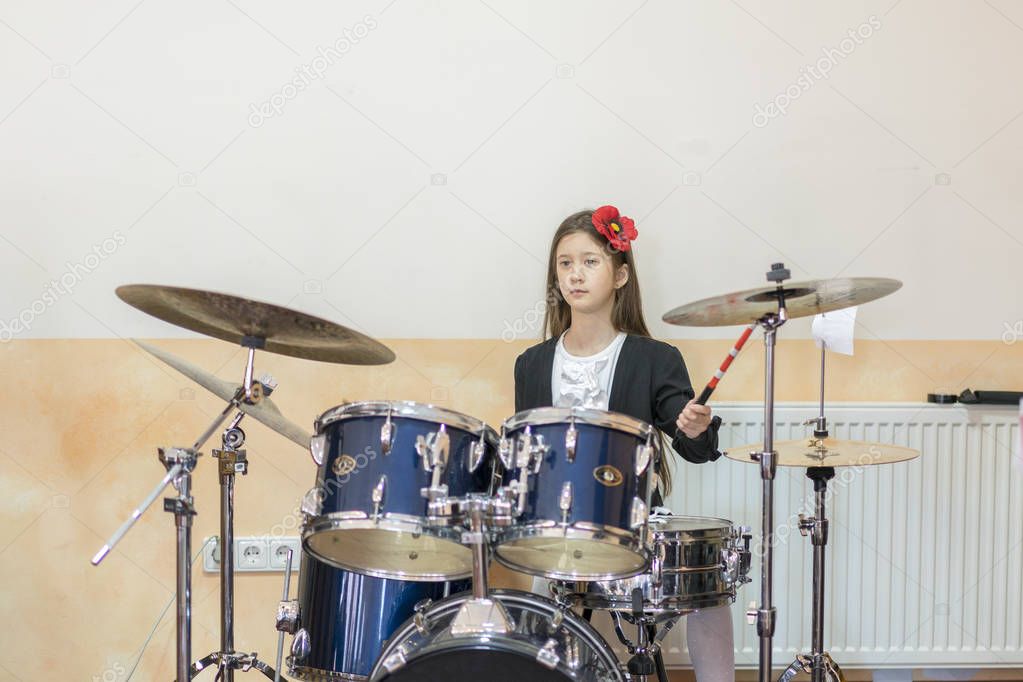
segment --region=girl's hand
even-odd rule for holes
[[[709,406],[697,404],[694,399],[690,400],[679,415],[676,423],[679,430],[691,439],[695,439],[705,432],[711,422],[712,416],[711,409]]]

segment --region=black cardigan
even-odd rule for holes
[[[651,338],[629,334],[625,339],[618,358],[609,398],[608,410],[625,414],[654,425],[667,435],[677,453],[689,462],[702,463],[718,459],[721,454],[717,449],[721,417],[715,416],[705,432],[693,440],[677,428],[676,421],[684,406],[695,396],[683,358],[677,348]],[[515,412],[552,405],[552,374],[557,338],[551,338],[524,351],[517,359],[515,365]]]

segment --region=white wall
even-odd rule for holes
[[[261,0],[124,0],[88,3],[0,2],[0,322],[22,315],[32,326],[17,337],[173,336],[176,331],[119,303],[112,288],[128,282],[170,283],[232,292],[309,310],[382,337],[497,337],[540,299],[549,236],[563,216],[582,207],[614,202],[639,222],[637,252],[649,319],[689,300],[761,284],[769,262],[784,259],[797,278],[879,275],[904,279],[902,292],[861,310],[867,337],[995,339],[1023,314],[1020,153],[1023,149],[1023,5],[1005,0],[834,2],[551,2],[512,0],[275,3]],[[251,113],[282,90],[303,66],[327,69],[265,121]],[[820,81],[802,72],[859,27],[865,33]],[[779,117],[754,121],[754,113],[803,77],[809,84]],[[348,30],[365,36],[333,63],[317,60],[317,48],[334,44]],[[85,263],[72,294],[43,295],[48,282],[68,272],[69,263]],[[732,337],[733,330],[679,330],[657,322],[654,334],[673,337]],[[85,258],[106,239],[110,256]],[[785,330],[789,337],[807,334],[802,322]]]

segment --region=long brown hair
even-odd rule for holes
[[[611,316],[612,325],[619,332],[646,337],[651,336],[643,315],[639,280],[632,249],[623,252],[612,248],[609,242],[592,224],[593,210],[583,210],[568,216],[557,229],[552,240],[548,263],[546,283],[547,303],[543,331],[544,339],[560,337],[571,325],[571,308],[560,292],[557,275],[557,249],[562,239],[571,234],[582,233],[589,235],[611,258],[612,272],[616,274],[622,265],[627,265],[629,274],[627,282],[616,291]],[[670,492],[672,475],[668,463],[669,446],[663,433],[659,433],[661,444],[661,456],[656,470],[665,496]]]

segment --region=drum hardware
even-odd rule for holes
[[[263,374],[257,383],[253,382],[250,392],[254,390],[261,393],[262,398],[257,401],[244,401],[236,408],[253,418],[305,449],[309,446],[310,434],[305,430],[284,417],[269,396],[276,387],[276,382],[270,374]],[[231,401],[238,387],[160,348],[134,338],[134,343],[144,350],[225,401]]]
[[[395,435],[395,428],[392,419],[392,413],[393,409],[389,404],[386,421],[381,428],[380,437],[381,453],[385,456],[389,454],[393,446]]]
[[[759,607],[746,612],[749,618],[755,619],[760,640],[758,682],[769,682],[771,677],[773,636],[776,622],[776,611],[773,605],[773,575],[774,481],[778,459],[774,441],[774,403],[775,349],[778,329],[789,319],[828,312],[872,301],[892,293],[901,287],[899,280],[879,278],[848,278],[784,284],[792,275],[781,263],[774,263],[766,276],[769,286],[701,300],[672,310],[663,316],[664,321],[675,325],[700,326],[759,325],[764,331],[765,363],[764,437],[763,449],[748,456],[760,465],[762,484],[762,515],[761,524],[763,548],[761,567],[761,599]]]
[[[659,682],[669,682],[663,661],[660,643],[677,620],[678,616],[674,617],[658,637],[656,622],[645,614],[643,591],[637,587],[632,591],[632,607],[630,621],[637,627],[637,637],[635,642],[628,639],[622,626],[622,614],[616,611],[611,612],[615,633],[632,657],[625,663],[632,682],[646,682],[654,675]]]
[[[141,342],[137,344],[228,402],[191,448],[158,448],[159,459],[168,473],[92,559],[93,566],[101,562],[168,485],[173,484],[179,495],[164,500],[164,510],[175,514],[176,542],[176,640],[175,669],[178,682],[189,680],[209,665],[216,665],[220,679],[232,682],[234,670],[257,670],[272,679],[277,673],[253,654],[233,652],[233,491],[235,474],[247,472],[247,460],[240,448],[244,443],[244,432],[237,426],[247,413],[304,447],[308,440],[303,431],[284,418],[272,403],[264,400],[277,385],[269,376],[264,384],[254,379],[254,357],[257,349],[303,358],[350,364],[383,364],[394,360],[394,353],[373,339],[328,321],[281,307],[215,292],[153,285],[128,285],[117,288],[117,296],[130,305],[167,322],[209,336],[236,343],[248,349],[241,387],[232,388],[209,374],[173,356]],[[222,435],[222,448],[212,453],[220,459],[218,471],[221,487],[221,650],[191,665],[191,519],[196,513],[191,492],[191,477],[202,447],[235,409],[239,412]]]
[[[825,577],[826,573],[825,556],[828,539],[829,523],[826,514],[826,502],[827,482],[835,476],[834,467],[809,467],[805,474],[813,483],[815,495],[815,516],[807,517],[800,512],[798,527],[804,537],[810,536],[813,549],[811,648],[810,656],[798,656],[782,675],[779,682],[789,682],[800,672],[810,673],[812,682],[845,682],[844,676],[838,665],[824,648]],[[829,435],[824,409],[825,369],[826,345],[821,341],[821,349],[819,413],[817,418],[805,422],[814,426],[813,434],[815,439],[826,439]]]
[[[489,511],[489,498],[485,496],[470,496],[466,503],[470,529],[462,534],[462,542],[472,548],[472,598],[465,601],[452,621],[450,628],[452,635],[487,635],[493,633],[510,633],[515,627],[502,602],[489,598],[488,571],[488,550],[485,519]]]
[[[283,660],[284,633],[294,634],[297,630],[299,614],[299,600],[289,600],[293,563],[293,550],[288,547],[282,597],[279,607],[276,622],[276,629],[279,631],[274,671],[274,682],[280,682],[280,672]]]
[[[374,522],[378,524],[381,516],[380,511],[384,503],[385,497],[387,478],[386,473],[379,478],[371,493],[371,499],[373,506],[373,511],[370,517]]]
[[[196,513],[191,492],[191,474],[195,467],[202,447],[215,430],[224,422],[230,412],[241,404],[247,394],[241,386],[231,400],[191,448],[158,448],[159,458],[167,470],[167,475],[91,560],[97,566],[117,544],[167,485],[172,483],[178,492],[177,498],[165,498],[164,509],[175,515],[177,568],[176,663],[176,679],[181,681],[190,679],[207,666],[214,663],[224,672],[226,681],[233,680],[233,669],[248,670],[254,668],[272,679],[275,672],[253,654],[239,654],[233,651],[233,595],[222,593],[221,614],[222,629],[221,642],[224,651],[213,654],[192,665],[191,660],[191,536],[192,518]],[[233,501],[233,480],[237,465],[244,465],[244,454],[240,461],[236,455],[226,457],[218,470],[221,480],[222,500]],[[233,565],[228,566],[233,550],[230,544],[222,541],[221,572],[222,586],[233,584]],[[239,432],[232,433],[241,417],[237,416],[222,437],[226,451],[228,442],[239,442]],[[231,508],[221,506],[221,529],[231,535]],[[261,391],[247,392],[253,396],[261,395]],[[225,472],[230,465],[230,473]]]
[[[794,466],[806,468],[806,475],[813,483],[815,495],[814,516],[799,515],[799,528],[801,535],[810,537],[813,548],[811,651],[809,655],[799,654],[781,676],[780,682],[788,682],[801,672],[810,673],[813,682],[844,682],[844,676],[839,666],[824,648],[825,563],[829,524],[826,514],[827,482],[835,476],[835,467],[854,467],[906,461],[919,456],[919,451],[908,448],[877,443],[835,440],[830,437],[824,410],[825,360],[826,348],[822,343],[820,371],[820,395],[818,416],[804,423],[813,426],[813,438],[775,443],[778,466]],[[753,446],[741,446],[725,454],[730,458],[740,461],[755,461],[757,453],[741,454]]]

